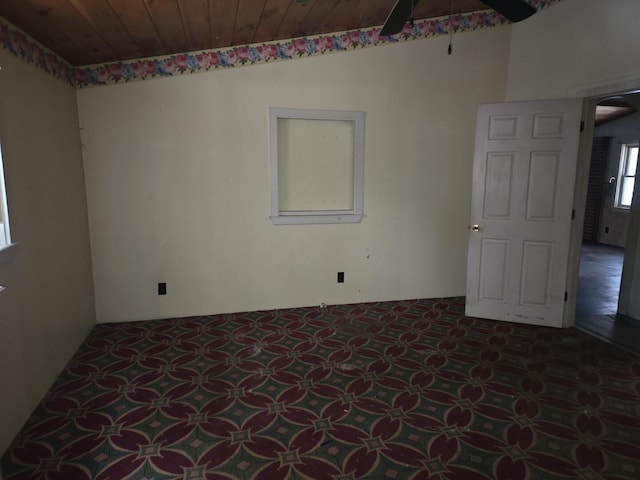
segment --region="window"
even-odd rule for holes
[[[0,250],[11,244],[9,224],[7,203],[4,176],[4,171],[2,161],[2,153],[0,149]]]
[[[270,108],[271,219],[274,224],[360,223],[362,215],[362,185],[364,112]]]
[[[630,209],[633,196],[638,159],[639,145],[637,144],[623,144],[621,151],[620,162],[615,204],[617,208]]]

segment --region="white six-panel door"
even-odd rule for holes
[[[520,102],[480,105],[477,115],[472,194],[471,223],[468,260],[466,314],[478,317],[560,327],[563,319],[572,215],[582,104],[582,99]]]

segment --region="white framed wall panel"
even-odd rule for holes
[[[269,107],[270,166],[271,176],[271,219],[274,224],[357,223],[361,221],[363,208],[362,193],[363,178],[364,112],[281,108]]]

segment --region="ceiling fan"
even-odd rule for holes
[[[537,12],[536,8],[531,5],[524,0],[480,0],[486,5],[499,13],[512,22],[518,22],[527,18]],[[398,0],[388,16],[381,30],[380,35],[386,36],[395,34],[400,32],[407,21],[412,21],[412,13],[419,0]]]

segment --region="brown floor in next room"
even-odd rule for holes
[[[603,340],[630,351],[640,354],[640,321],[617,314],[617,309],[624,254],[624,249],[600,244],[586,244],[582,247],[578,288],[578,297],[576,307],[576,328],[591,334]]]

